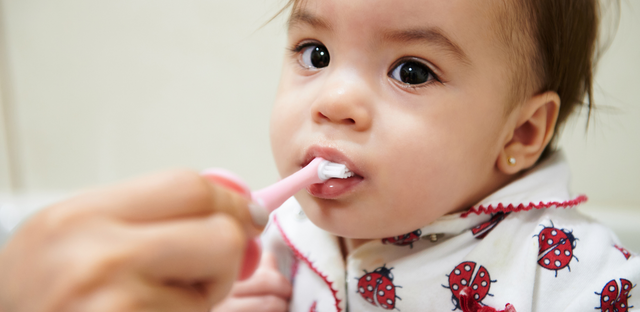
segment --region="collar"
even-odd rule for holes
[[[533,209],[542,209],[554,207],[559,208],[570,208],[587,201],[586,195],[572,196],[569,191],[570,173],[569,167],[562,152],[556,152],[539,164],[516,180],[485,198],[465,212],[460,215],[460,217],[466,217],[472,214],[491,214],[499,212],[512,212],[527,211]]]
[[[559,208],[570,208],[587,201],[586,195],[572,196],[569,190],[570,170],[563,153],[558,151],[532,169],[525,172],[522,176],[488,196],[466,211],[443,216],[419,230],[421,236],[426,236],[438,234],[458,234],[470,228],[490,223],[501,218],[491,219],[497,214],[505,214],[536,209]]]
[[[280,233],[285,243],[293,253],[297,259],[304,262],[311,270],[321,278],[330,290],[334,300],[334,304],[337,312],[345,311],[346,307],[345,297],[346,293],[346,286],[344,282],[344,272],[345,264],[337,237],[315,226],[305,215],[296,199],[291,197],[280,207],[274,211],[272,222]]]

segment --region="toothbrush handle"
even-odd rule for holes
[[[302,189],[312,184],[323,182],[318,176],[318,167],[324,160],[323,158],[317,157],[302,169],[291,175],[270,186],[252,193],[253,201],[264,207],[270,212],[274,210],[284,203],[289,198]]]

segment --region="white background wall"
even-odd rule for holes
[[[0,0],[0,89],[2,109],[0,113],[0,192],[20,191],[30,194],[66,192],[119,180],[151,171],[175,167],[204,168],[215,165],[237,172],[255,189],[278,179],[268,144],[268,120],[278,80],[285,39],[284,18],[259,28],[284,4],[285,0],[101,0]],[[596,79],[599,108],[587,134],[584,130],[584,120],[577,119],[567,127],[561,141],[574,170],[574,190],[589,195],[591,202],[583,209],[613,225],[626,243],[636,250],[640,250],[640,212],[640,22],[640,2],[623,0],[620,28],[610,49],[602,60]]]

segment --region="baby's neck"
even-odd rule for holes
[[[370,239],[353,239],[341,237],[339,237],[339,241],[343,259],[347,260],[346,259],[349,254],[362,245],[372,240]]]

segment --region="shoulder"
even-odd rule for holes
[[[552,308],[567,307],[559,311],[583,311],[588,310],[615,311],[627,311],[623,307],[633,306],[635,298],[631,298],[635,285],[640,279],[640,259],[621,246],[618,239],[612,230],[574,209],[566,210],[547,211],[538,218],[539,225],[536,229],[535,240],[537,240],[537,277],[534,295],[534,310],[543,311]]]
[[[591,310],[606,311],[612,300],[623,306],[640,306],[631,295],[639,290],[633,289],[640,280],[640,258],[622,247],[613,231],[592,218],[585,215],[575,208],[554,207],[508,213],[490,233],[480,240],[465,258],[484,266],[491,276],[491,291],[496,297],[486,298],[483,303],[496,307],[511,303],[519,311],[531,306],[531,311],[584,311]]]

